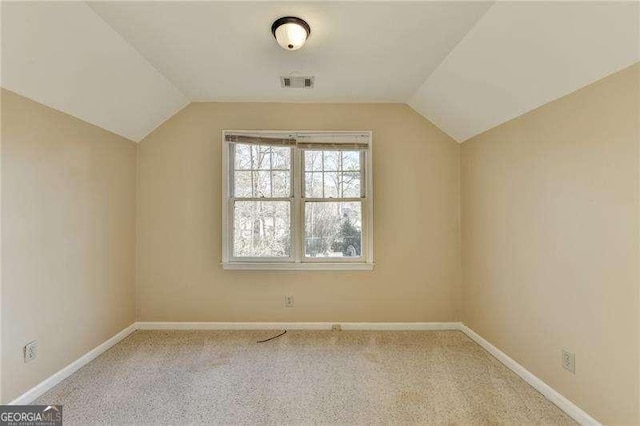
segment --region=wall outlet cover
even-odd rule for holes
[[[564,369],[574,374],[575,374],[575,354],[563,349],[562,352],[562,365]]]
[[[294,305],[294,300],[292,295],[287,295],[289,296],[285,296],[285,307],[293,307]]]
[[[26,363],[34,360],[37,356],[37,350],[38,346],[37,341],[36,342],[35,340],[28,343],[24,346],[24,362]]]

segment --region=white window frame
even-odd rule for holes
[[[222,265],[224,269],[239,270],[374,270],[373,254],[373,210],[372,131],[287,131],[223,130],[222,135]],[[233,159],[230,143],[226,142],[226,134],[239,134],[269,137],[284,136],[330,135],[345,136],[368,135],[368,148],[363,151],[361,173],[362,179],[361,184],[364,188],[362,197],[350,199],[333,198],[319,199],[315,198],[305,201],[303,190],[304,180],[303,148],[292,146],[291,169],[292,198],[245,199],[263,201],[291,201],[291,249],[289,258],[244,257],[240,258],[233,257],[233,203],[232,190],[233,180],[231,163]],[[362,203],[362,245],[361,256],[357,258],[313,258],[304,256],[304,205],[313,201],[357,201]]]

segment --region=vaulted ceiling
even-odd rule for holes
[[[0,86],[136,141],[141,139],[191,101],[366,102],[400,102],[408,104],[460,142],[628,66],[640,60],[640,2],[550,2],[486,1],[351,2],[189,1],[69,2],[2,2]],[[270,24],[283,15],[297,15],[308,21],[313,31],[305,47],[292,53],[282,50],[271,37]],[[282,89],[278,77],[293,74],[316,76],[315,89]]]

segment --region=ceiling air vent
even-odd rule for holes
[[[314,88],[314,76],[282,76],[280,77],[282,88]]]

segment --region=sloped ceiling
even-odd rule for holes
[[[157,126],[190,102],[187,98],[89,7],[83,2],[53,2],[2,2],[1,55],[1,83],[2,87],[135,141],[139,141]]]
[[[499,1],[345,2],[146,1],[85,3],[49,1],[24,3],[2,2],[2,60],[0,84],[8,89],[136,141],[139,140],[191,101],[391,102],[407,103],[460,142],[639,61],[640,57],[640,4],[636,2],[516,2]],[[293,53],[280,49],[270,35],[270,22],[283,15],[299,15],[309,22],[313,30],[306,47]],[[316,75],[315,89],[281,89],[279,75]]]
[[[498,2],[485,14],[468,34],[420,87],[409,101],[410,105],[458,141],[465,140],[613,73],[640,61],[640,3],[636,2]]]

